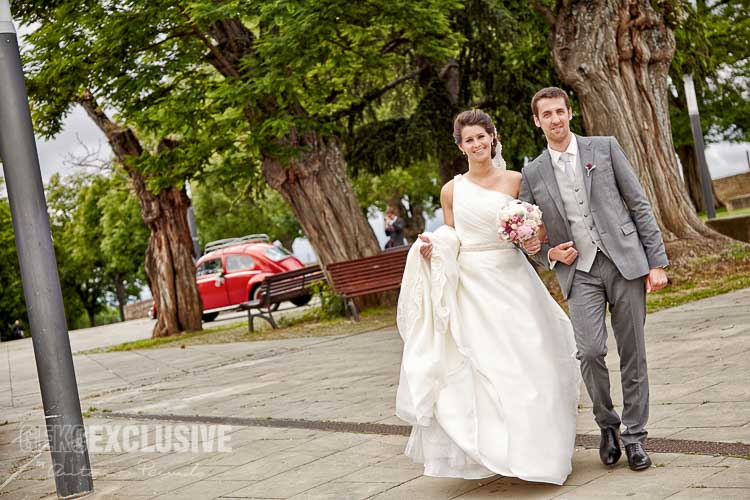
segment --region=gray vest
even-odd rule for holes
[[[606,254],[593,218],[590,212],[589,201],[583,177],[585,173],[580,160],[580,150],[576,157],[575,167],[576,171],[575,181],[571,180],[562,170],[559,165],[552,165],[555,174],[572,234],[575,247],[578,252],[578,257],[576,263],[576,269],[586,272],[590,271],[596,257],[597,249],[601,250]]]

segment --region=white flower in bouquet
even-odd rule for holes
[[[538,206],[518,200],[513,200],[499,210],[497,217],[498,236],[505,241],[509,241],[515,244],[519,244],[533,235],[541,224],[542,218],[542,213]]]

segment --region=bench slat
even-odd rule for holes
[[[269,307],[270,305],[282,302],[306,295],[311,293],[311,288],[314,283],[320,282],[325,280],[325,276],[319,265],[314,265],[299,269],[280,273],[266,277],[261,285],[260,302],[261,307]]]
[[[405,246],[395,250],[389,250],[376,255],[350,261],[335,263],[328,266],[327,270],[329,274],[334,291],[346,297],[356,297],[400,288],[409,247]]]

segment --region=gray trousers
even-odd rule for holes
[[[627,428],[621,435],[624,444],[643,442],[648,434],[645,429],[649,412],[649,393],[644,332],[646,312],[644,279],[626,280],[611,261],[602,252],[598,252],[590,272],[576,271],[568,301],[571,319],[574,330],[583,379],[592,402],[595,419],[600,428],[613,427],[619,430],[621,422]],[[623,393],[622,420],[614,409],[610,393],[610,381],[605,359],[607,352],[607,331],[605,317],[607,304],[610,310],[613,330],[620,359],[621,378]]]

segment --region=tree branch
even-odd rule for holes
[[[335,121],[341,118],[364,109],[366,105],[403,83],[416,78],[427,68],[423,66],[410,73],[397,78],[380,89],[373,91],[360,98],[358,102],[352,106],[344,110],[340,110],[329,117],[329,121]]]
[[[535,10],[540,14],[551,28],[554,29],[556,24],[556,20],[554,14],[545,6],[538,0],[529,0],[532,7]]]
[[[393,51],[401,45],[410,41],[408,38],[402,36],[403,30],[394,38],[389,41],[381,48],[380,52],[381,56]]]
[[[226,77],[240,77],[239,72],[224,56],[217,46],[213,44],[203,32],[198,29],[195,25],[191,25],[193,32],[197,38],[201,40],[208,49],[213,57],[208,59],[211,64],[216,68],[219,73]]]

